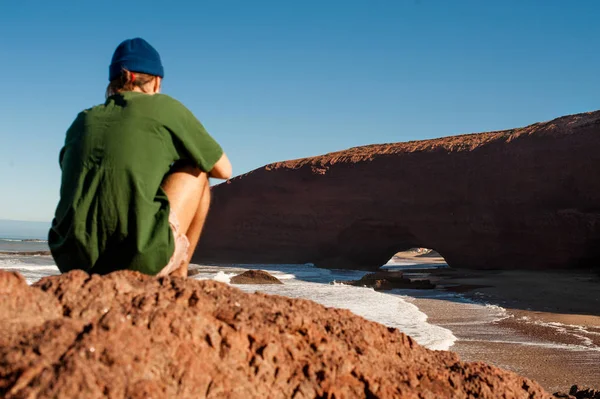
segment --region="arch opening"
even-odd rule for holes
[[[412,268],[417,267],[429,268],[448,267],[447,263],[443,256],[437,251],[431,248],[418,247],[414,247],[407,250],[403,250],[396,253],[380,268],[384,270],[389,269],[395,269],[404,267],[408,267]]]

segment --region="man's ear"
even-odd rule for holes
[[[160,93],[162,81],[162,78],[160,77],[156,77],[154,84],[154,92],[156,93]]]

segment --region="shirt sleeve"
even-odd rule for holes
[[[175,100],[171,99],[176,105],[177,111],[172,114],[177,116],[170,121],[168,128],[171,132],[175,146],[179,154],[182,159],[190,159],[194,161],[200,169],[207,173],[211,171],[223,154],[223,150],[213,137],[209,134],[199,120],[182,104]]]

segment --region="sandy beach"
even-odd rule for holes
[[[472,309],[466,302],[418,298],[412,302],[427,314],[431,323],[451,329],[458,339],[450,350],[457,352],[463,359],[471,361],[483,361],[518,373],[536,380],[550,392],[568,391],[572,384],[600,389],[600,276],[597,272],[582,270],[535,271],[517,270],[491,271],[477,271],[445,268],[416,270],[404,274],[409,277],[430,278],[440,290],[458,293],[463,298],[501,307],[504,313],[493,320],[469,323]],[[428,265],[444,263],[443,258],[434,255],[420,256],[413,253],[398,254],[399,259],[418,259]]]

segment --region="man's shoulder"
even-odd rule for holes
[[[104,108],[105,104],[103,103],[99,104],[97,104],[90,107],[86,108],[79,112],[77,116],[79,117],[88,115],[89,114],[93,114],[97,112],[101,109]]]
[[[182,103],[178,100],[166,94],[157,93],[148,97],[153,97],[152,101],[155,106],[153,107],[154,111],[154,116],[159,120],[166,124],[173,124],[178,126],[185,125],[196,119],[193,113]]]
[[[180,119],[187,119],[192,115],[191,111],[182,103],[176,99],[166,94],[157,93],[155,94],[146,96],[145,101],[148,101],[148,104],[152,104],[151,107],[154,117],[155,117],[161,120],[172,120],[173,118]]]
[[[85,120],[89,118],[93,118],[105,115],[107,110],[107,102],[96,104],[84,109],[78,113],[75,119],[75,122]]]
[[[159,93],[148,96],[151,97],[151,101],[158,103],[162,106],[164,106],[187,111],[187,108],[181,102],[174,98],[166,94]]]
[[[147,118],[151,118],[163,123],[167,123],[174,120],[185,120],[193,116],[190,110],[178,100],[168,95],[159,93],[151,95],[148,94],[127,92],[122,94],[109,97],[105,103],[96,105],[79,112],[78,119],[88,120],[97,118],[98,117],[102,118],[113,112],[120,112],[126,109],[130,110],[130,115],[142,115]]]

